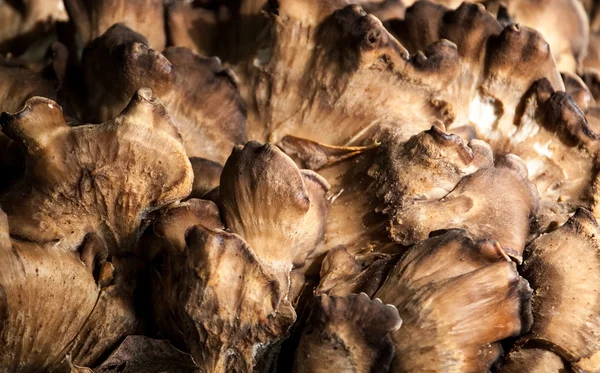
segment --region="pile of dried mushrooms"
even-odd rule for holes
[[[7,0],[0,4],[0,373],[226,373],[328,372],[381,373],[600,373],[600,212],[600,0],[491,0],[479,3],[443,0]]]

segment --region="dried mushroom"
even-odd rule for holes
[[[394,347],[390,334],[399,328],[402,322],[395,307],[390,305],[384,305],[379,299],[371,300],[365,294],[361,293],[343,297],[322,295],[316,298],[307,326],[303,334],[296,354],[294,372],[298,373],[309,372],[388,372],[394,353]]]
[[[597,3],[572,0],[485,2],[389,0],[82,0],[46,1],[0,1],[0,53],[0,108],[0,162],[0,292],[0,372],[113,372],[449,372],[600,372],[594,291],[599,205],[600,86]]]
[[[5,234],[3,255],[7,268],[0,277],[2,320],[2,349],[0,353],[0,370],[20,371],[59,370],[67,355],[77,365],[91,364],[126,335],[134,333],[140,327],[133,300],[143,262],[136,256],[138,238],[150,212],[187,196],[192,188],[192,171],[177,131],[159,100],[147,89],[140,89],[120,116],[104,124],[69,127],[64,120],[61,109],[54,101],[39,97],[29,99],[23,110],[15,114],[3,113],[0,117],[3,132],[22,147],[26,158],[26,168],[24,176],[1,196],[0,203],[7,215],[10,235]],[[160,162],[152,161],[159,152]],[[47,315],[64,315],[51,318]]]
[[[169,47],[162,54],[148,46],[146,38],[122,25],[116,25],[111,27],[101,36],[88,45],[83,54],[82,63],[87,95],[79,113],[92,121],[104,121],[120,112],[127,103],[128,97],[140,87],[150,87],[164,104],[181,134],[189,157],[199,157],[223,163],[234,145],[245,142],[245,110],[238,93],[234,79],[228,71],[223,68],[218,58],[203,58],[182,47]]]
[[[164,9],[162,0],[130,0],[126,1],[112,0],[93,1],[85,0],[63,0],[71,21],[74,25],[84,45],[101,35],[115,23],[122,23],[146,37],[151,48],[162,50],[166,44],[166,37],[164,29]]]
[[[529,333],[523,336],[517,346],[515,351],[510,353],[507,371],[513,366],[523,367],[523,371],[528,371],[529,367],[540,363],[544,372],[559,372],[562,366],[556,357],[550,358],[551,354],[537,351],[528,351],[534,348],[544,351],[549,351],[565,361],[567,366],[578,372],[594,372],[600,370],[600,339],[597,332],[599,325],[597,289],[598,263],[598,237],[600,237],[600,227],[590,212],[580,208],[562,227],[533,241],[527,249],[523,266],[524,274],[529,280],[534,291],[532,302],[532,310],[535,321]],[[527,361],[518,358],[522,354],[527,354],[548,357]]]
[[[532,292],[526,280],[519,276],[515,265],[496,241],[484,240],[473,240],[469,234],[462,230],[450,230],[440,235],[421,242],[410,249],[395,266],[375,295],[384,302],[396,306],[403,321],[402,327],[392,334],[396,352],[391,371],[400,372],[434,371],[439,372],[485,372],[502,351],[497,341],[523,333],[531,327],[532,320],[529,302]]]
[[[328,184],[312,171],[299,170],[292,160],[273,145],[250,142],[243,147],[236,147],[224,166],[219,189],[219,200],[224,224],[228,231],[219,228],[219,215],[217,210],[204,214],[195,214],[185,206],[170,210],[159,218],[153,228],[159,248],[153,259],[155,270],[153,292],[158,300],[154,302],[156,319],[161,329],[175,339],[188,345],[196,362],[206,371],[251,371],[256,361],[269,354],[269,348],[284,338],[296,317],[289,298],[291,270],[293,266],[301,266],[322,238],[326,213]]]

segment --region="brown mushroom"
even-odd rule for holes
[[[426,239],[430,233],[438,230],[452,228],[464,228],[475,238],[496,240],[506,253],[520,262],[524,248],[528,240],[531,222],[537,212],[538,202],[537,191],[527,178],[527,172],[523,161],[514,155],[509,155],[497,161],[495,167],[483,168],[474,173],[463,178],[450,193],[438,199],[426,200],[398,210],[392,214],[390,234],[396,242],[407,245]]]
[[[360,293],[341,297],[322,295],[315,299],[313,308],[296,353],[294,369],[294,373],[341,372],[354,372],[358,373],[377,372],[388,372],[394,355],[394,347],[390,334],[400,328],[402,322],[395,307],[390,305],[384,305],[379,299],[371,300],[366,294]]]
[[[140,87],[150,87],[165,105],[175,124],[180,131],[189,157],[200,157],[223,164],[233,146],[245,142],[245,110],[232,75],[221,64],[218,58],[203,58],[182,47],[169,47],[162,54],[148,47],[146,38],[122,25],[115,25],[110,28],[100,37],[94,40],[84,51],[82,62],[87,94],[78,114],[90,121],[103,121],[116,115],[127,103],[127,98]]]
[[[518,346],[525,344],[524,348],[517,347],[517,352],[511,352],[509,364],[520,364],[527,367],[533,363],[517,362],[520,351],[524,354],[534,354],[528,351],[528,346],[550,351],[566,361],[576,372],[593,372],[600,369],[600,347],[598,305],[597,289],[599,268],[598,252],[599,248],[600,227],[590,212],[584,209],[578,209],[576,213],[560,228],[550,233],[540,236],[527,248],[523,269],[523,275],[528,278],[535,291],[532,300],[532,310],[535,321],[529,333],[523,336]],[[538,360],[543,366],[545,372],[560,371],[556,369],[558,359],[549,357],[546,352],[547,358]],[[544,355],[538,351],[535,355]]]
[[[203,370],[224,372],[235,370],[250,371],[263,354],[269,356],[269,350],[283,339],[296,316],[290,302],[291,274],[293,266],[302,266],[308,256],[322,239],[327,209],[328,183],[312,171],[299,170],[292,160],[273,145],[250,142],[243,147],[236,147],[224,167],[221,177],[219,199],[224,225],[232,233],[219,229],[216,210],[200,215],[177,208],[161,216],[153,228],[162,249],[156,251],[153,287],[155,316],[160,328],[172,338],[189,346],[192,354]]]
[[[166,38],[165,34],[163,0],[130,0],[126,1],[112,0],[63,0],[69,16],[81,38],[84,45],[101,35],[115,23],[122,23],[146,37],[151,48],[162,50],[166,45]]]
[[[15,114],[2,113],[0,120],[4,133],[21,146],[26,158],[25,175],[2,196],[1,203],[8,216],[11,240],[4,245],[3,256],[8,268],[0,276],[2,318],[0,367],[20,371],[52,371],[61,367],[68,355],[75,365],[90,365],[125,336],[139,330],[139,320],[135,309],[134,298],[142,262],[136,257],[138,238],[150,212],[185,197],[191,191],[192,173],[180,137],[161,104],[148,89],[140,89],[122,114],[113,120],[99,125],[68,126],[57,103],[39,96],[28,100],[24,109]],[[161,161],[153,162],[158,152]]]
[[[460,372],[478,372],[487,371],[500,352],[499,341],[510,336],[518,335],[528,330],[532,322],[530,305],[531,291],[527,282],[519,276],[515,265],[496,241],[483,240],[479,241],[473,240],[469,234],[462,230],[450,230],[440,235],[421,242],[410,249],[394,267],[375,296],[388,303],[396,306],[403,321],[402,327],[391,335],[397,350],[391,371],[404,372],[429,371]]]

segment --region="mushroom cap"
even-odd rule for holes
[[[334,296],[320,295],[315,298],[313,307],[296,353],[294,369],[294,373],[313,372],[388,372],[394,353],[394,347],[389,334],[401,327],[402,322],[395,307],[391,305],[385,305],[378,299],[371,300],[365,293],[342,296]]]
[[[150,211],[179,200],[190,193],[192,182],[192,168],[187,158],[179,135],[164,107],[149,89],[140,89],[120,115],[108,122],[97,125],[68,126],[58,105],[54,101],[39,97],[28,100],[23,110],[15,114],[3,113],[0,117],[3,132],[22,147],[26,160],[25,176],[1,197],[1,203],[9,218],[12,236],[39,243],[53,242],[67,251],[79,246],[87,233],[97,233],[112,253],[132,251],[137,240],[142,220]]]
[[[464,228],[475,238],[494,240],[512,257],[521,263],[522,253],[529,238],[531,221],[537,212],[539,198],[535,187],[527,178],[527,171],[522,160],[514,155],[508,155],[496,161],[495,167],[486,167],[464,177],[451,192],[437,199],[418,201],[404,209],[400,208],[391,214],[390,234],[394,240],[404,245],[410,245],[427,238],[430,233],[441,229],[456,228]]]
[[[262,260],[279,273],[289,272],[291,263],[297,266],[302,266],[307,257],[316,247],[323,237],[328,206],[327,195],[330,187],[326,180],[314,172],[306,170],[300,170],[291,159],[275,146],[251,141],[243,147],[239,146],[235,148],[226,163],[221,174],[220,197],[224,221],[227,227],[244,238]]]
[[[87,96],[85,102],[80,104],[80,115],[88,120],[95,121],[104,121],[120,112],[126,105],[131,94],[141,87],[150,87],[164,104],[180,132],[189,157],[201,157],[222,164],[227,158],[233,146],[246,142],[245,109],[239,95],[233,74],[223,67],[219,59],[200,57],[184,47],[169,47],[162,53],[148,47],[146,38],[121,24],[116,24],[89,44],[84,51],[82,61],[84,78],[87,89]]]
[[[403,321],[403,327],[391,335],[397,350],[391,370],[398,371],[445,371],[449,372],[486,371],[501,352],[497,341],[521,334],[529,329],[532,321],[530,305],[531,289],[525,280],[519,276],[515,265],[494,240],[475,241],[464,230],[450,230],[444,233],[421,242],[409,249],[392,270],[376,294],[382,301],[396,306]]]
[[[157,321],[162,330],[176,339],[182,339],[190,347],[192,356],[205,370],[218,372],[233,371],[251,371],[256,352],[284,337],[288,329],[295,320],[294,310],[284,297],[287,292],[273,274],[263,266],[262,261],[240,236],[220,230],[215,230],[197,225],[189,230],[187,236],[187,246],[184,252],[172,251],[167,255],[164,263],[155,275],[154,288],[155,296],[154,309]]]
[[[598,258],[600,227],[591,213],[584,209],[578,209],[561,228],[541,236],[532,242],[527,249],[523,266],[524,274],[529,280],[535,292],[532,301],[532,309],[535,322],[529,334],[523,337],[524,341],[538,341],[568,362],[576,366],[581,366],[581,371],[596,371],[600,366],[597,362],[600,348],[598,313],[597,281],[595,279],[599,274]]]

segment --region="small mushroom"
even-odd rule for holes
[[[394,240],[404,245],[413,244],[427,238],[431,232],[451,228],[464,228],[475,238],[496,240],[506,253],[520,262],[524,248],[528,240],[531,222],[537,212],[538,198],[536,189],[527,178],[527,172],[522,160],[512,154],[498,160],[495,167],[483,168],[474,173],[463,178],[450,193],[438,199],[426,200],[398,210],[392,214],[390,233]]]
[[[371,300],[366,294],[362,293],[345,296],[332,296],[322,295],[315,298],[314,305],[296,352],[295,361],[293,372],[297,373],[338,372],[354,372],[358,373],[377,372],[388,372],[394,355],[394,347],[390,334],[400,328],[402,322],[395,307],[390,305],[385,305],[378,299]]]

